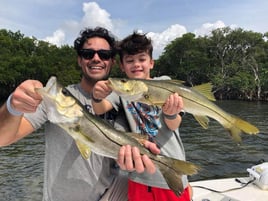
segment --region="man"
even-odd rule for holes
[[[116,177],[118,173],[118,169],[114,160],[92,153],[88,160],[84,160],[81,156],[72,138],[56,125],[47,122],[47,118],[45,108],[41,103],[42,99],[33,89],[37,87],[43,87],[39,81],[33,80],[27,80],[19,85],[9,97],[6,103],[0,109],[0,146],[6,146],[17,141],[31,133],[45,124],[45,136],[46,140],[45,153],[45,165],[43,201],[83,201],[88,200],[92,201],[103,200],[128,200],[123,195],[127,193],[127,189],[124,183],[128,180],[123,177]],[[90,111],[91,105],[91,94],[93,87],[96,82],[107,78],[115,61],[115,39],[106,29],[98,27],[94,29],[86,29],[82,31],[80,35],[74,42],[74,47],[78,54],[77,60],[82,72],[82,77],[80,83],[68,86],[68,89],[80,100],[82,104],[87,105]],[[151,160],[145,155],[141,156],[138,149],[127,145],[122,147],[118,155],[118,165],[129,171],[135,170],[142,173],[145,169],[150,173],[155,172],[155,167]],[[154,144],[148,142],[144,145],[156,153],[160,153]],[[121,184],[121,188],[117,186]]]

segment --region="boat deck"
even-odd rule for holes
[[[243,185],[235,180],[235,178],[226,178],[228,179],[224,179],[206,180],[202,181],[190,182],[190,183],[193,187],[193,201],[268,201],[268,190],[263,190],[257,186],[255,184],[251,183],[244,187],[236,190],[232,190],[228,191],[226,190],[242,187]],[[249,178],[238,178],[241,182],[247,183],[249,180]],[[228,192],[221,193],[201,188],[199,186],[211,189],[222,192],[222,191],[226,191]]]

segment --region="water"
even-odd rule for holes
[[[0,148],[0,201],[41,201],[42,199],[43,172],[44,156],[44,137],[42,133],[37,132],[32,134],[21,140],[16,143],[6,147]]]
[[[201,166],[202,170],[196,175],[189,177],[189,181],[230,177],[247,176],[247,172],[246,169],[256,164],[261,159],[268,161],[268,132],[267,128],[268,122],[268,103],[257,103],[233,101],[222,101],[216,103],[223,109],[248,121],[256,126],[260,129],[260,134],[252,136],[243,134],[242,136],[242,143],[239,145],[233,141],[231,139],[228,133],[218,122],[211,120],[208,130],[203,129],[193,118],[191,115],[187,115],[183,120],[180,131],[188,160]]]
[[[216,103],[225,110],[239,116],[257,126],[261,131],[259,135],[255,136],[243,135],[243,143],[239,146],[231,140],[227,132],[215,121],[211,119],[209,130],[204,130],[188,113],[184,118],[180,130],[186,153],[188,160],[199,165],[202,169],[197,175],[189,177],[190,181],[219,178],[232,177],[247,176],[246,169],[253,165],[261,159],[268,161],[268,133],[267,129],[268,115],[268,103],[257,103],[233,101],[221,101]],[[0,149],[0,201],[42,201],[43,172],[44,142],[43,132],[40,131],[31,135],[12,145]]]

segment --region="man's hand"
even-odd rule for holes
[[[43,87],[42,83],[36,80],[27,80],[23,82],[15,89],[15,90],[12,95],[11,102],[11,106],[17,111],[19,111],[25,113],[30,113],[35,112],[37,107],[40,103],[42,99],[42,98],[39,94],[35,92],[35,88],[41,88]]]
[[[141,173],[145,171],[146,171],[151,174],[155,173],[156,169],[156,168],[154,164],[150,158],[146,155],[141,155],[139,149],[136,147],[131,147],[130,145],[126,145],[121,147],[118,155],[118,159],[117,162],[120,167],[122,170],[133,171],[135,170],[137,173]],[[155,143],[148,141],[144,141],[144,146],[149,149],[152,153],[156,154],[160,154],[160,150]]]

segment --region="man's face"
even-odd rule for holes
[[[106,79],[109,75],[111,68],[114,63],[114,59],[110,57],[109,56],[110,51],[109,53],[110,48],[109,44],[105,39],[97,37],[93,37],[93,38],[88,39],[86,43],[83,44],[84,55],[78,57],[78,63],[82,70],[83,78],[84,78],[91,83],[99,80]],[[94,51],[98,51],[101,50],[100,52],[96,52]]]

